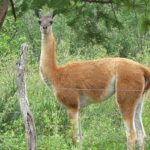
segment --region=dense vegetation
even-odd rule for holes
[[[25,42],[29,43],[28,61],[26,73],[28,96],[36,125],[38,144],[38,150],[68,150],[72,149],[95,150],[101,149],[108,150],[121,150],[126,149],[126,138],[121,117],[115,103],[115,96],[104,102],[98,105],[92,105],[82,109],[81,114],[82,128],[84,135],[84,141],[75,147],[72,144],[70,136],[67,114],[63,107],[59,105],[54,97],[40,79],[39,72],[40,38],[40,33],[37,18],[34,13],[33,8],[39,9],[43,4],[42,12],[44,14],[52,10],[45,6],[44,5],[45,1],[41,4],[36,2],[35,0],[31,3],[22,0],[21,2],[15,3],[19,17],[15,23],[10,11],[9,11],[0,34],[0,109],[0,150],[23,150],[26,148],[26,144],[24,126],[21,115],[17,96],[17,92],[15,66],[19,56],[19,49],[21,44]],[[117,56],[130,58],[146,65],[150,67],[150,42],[148,28],[148,16],[147,12],[143,15],[144,10],[138,11],[138,7],[134,9],[129,4],[125,7],[113,5],[113,10],[111,5],[106,5],[94,3],[80,3],[77,1],[70,6],[67,2],[63,5],[59,3],[55,6],[56,2],[51,3],[55,9],[58,5],[63,7],[58,9],[59,15],[56,16],[53,28],[57,42],[57,59],[60,65],[69,61],[73,61]],[[150,137],[150,130],[149,126],[150,120],[150,97],[147,96],[145,103],[145,107],[143,115],[144,124],[148,137]],[[147,139],[146,150],[150,149],[150,138]],[[146,4],[148,11],[149,9],[149,3]],[[142,23],[147,21],[147,25]],[[144,15],[146,19],[144,21]]]

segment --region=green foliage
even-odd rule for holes
[[[82,129],[84,134],[84,138],[83,142],[76,146],[73,147],[70,136],[70,128],[66,110],[58,104],[57,100],[49,90],[43,83],[39,75],[39,68],[38,64],[40,53],[40,35],[38,23],[33,11],[28,9],[39,9],[46,4],[50,7],[54,8],[58,7],[61,14],[55,17],[53,28],[55,36],[57,40],[57,59],[60,65],[69,61],[91,59],[96,59],[111,56],[118,56],[130,58],[137,60],[145,65],[150,66],[149,62],[150,58],[150,42],[148,33],[143,35],[139,27],[144,20],[142,21],[143,14],[140,14],[142,10],[138,13],[134,12],[132,5],[129,1],[125,1],[115,0],[114,3],[119,3],[115,5],[117,20],[115,17],[111,7],[107,5],[93,4],[85,3],[78,0],[74,1],[73,0],[59,1],[41,1],[37,0],[27,1],[22,0],[20,1],[14,1],[19,15],[20,13],[20,17],[15,23],[9,12],[0,35],[0,104],[0,149],[5,150],[22,150],[26,149],[26,144],[24,126],[18,102],[17,95],[15,64],[18,58],[18,53],[20,46],[23,42],[27,42],[29,44],[27,72],[26,76],[29,102],[32,110],[36,125],[38,148],[40,150],[71,150],[75,150],[80,149],[87,150],[95,150],[100,149],[115,150],[126,149],[126,139],[122,119],[114,101],[115,97],[98,105],[92,105],[86,108],[82,109],[81,113]],[[150,120],[150,103],[149,100],[145,102],[145,106],[143,118],[147,135],[150,136],[149,124]],[[146,149],[150,149],[150,142],[147,142]],[[121,5],[125,5],[125,8],[120,9]],[[136,11],[140,9],[136,4]],[[143,1],[138,0],[137,4]],[[147,0],[147,8],[149,4]],[[44,11],[47,10],[44,6]],[[128,12],[130,8],[130,15]]]

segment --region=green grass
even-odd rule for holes
[[[56,99],[50,92],[48,88],[43,83],[40,78],[38,69],[38,65],[29,65],[27,69],[27,82],[28,96],[30,104],[31,110],[32,110],[36,125],[37,137],[37,146],[39,150],[91,150],[126,150],[126,139],[125,132],[121,116],[115,102],[115,96],[104,102],[94,105],[94,104],[84,108],[81,111],[81,121],[83,134],[84,138],[82,142],[76,146],[72,145],[71,139],[68,122],[69,123],[66,111],[63,107],[59,105]],[[0,125],[0,150],[24,150],[26,147],[26,143],[24,125],[22,120],[18,101],[17,97],[16,88],[14,66],[7,65],[3,70],[0,75],[1,98]],[[150,97],[147,97],[147,99],[145,102],[145,108],[143,114],[143,120],[146,132],[150,138],[150,130],[149,126],[150,120]],[[146,150],[150,150],[150,143],[148,138],[146,146]]]

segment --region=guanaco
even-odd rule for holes
[[[97,60],[76,62],[63,65],[58,65],[56,61],[56,43],[55,38],[53,34],[52,27],[54,15],[50,16],[41,16],[39,19],[40,28],[41,32],[41,45],[40,66],[40,70],[42,77],[47,85],[53,89],[54,94],[57,98],[60,103],[64,105],[67,110],[70,119],[73,125],[73,142],[79,142],[82,137],[81,129],[79,120],[79,114],[80,108],[89,104],[94,103],[100,102],[107,99],[115,93],[116,93],[117,104],[118,104],[126,128],[127,142],[127,150],[134,150],[136,143],[138,143],[140,150],[144,150],[144,143],[146,136],[143,125],[142,120],[142,111],[144,96],[147,90],[150,89],[150,69],[132,60],[127,59],[123,58],[105,58]]]

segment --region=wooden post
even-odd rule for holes
[[[24,120],[26,133],[27,143],[27,149],[30,150],[36,150],[36,133],[34,121],[33,119],[31,109],[30,111],[28,100],[26,88],[25,75],[25,69],[27,53],[28,45],[26,44],[22,44],[21,46],[20,53],[20,57],[17,64],[16,63],[17,77],[18,92],[19,98],[20,106],[22,114]]]

